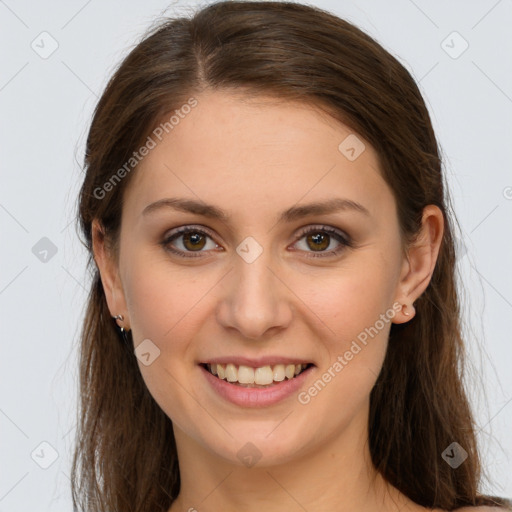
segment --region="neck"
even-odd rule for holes
[[[202,447],[175,426],[175,434],[179,457],[181,485],[180,495],[168,512],[216,512],[220,510],[224,512],[254,512],[258,511],[275,512],[285,510],[309,511],[314,510],[345,512],[363,511],[368,512],[415,511],[426,510],[414,503],[385,481],[372,465],[368,444],[367,416],[362,415],[349,424],[341,436],[326,441],[320,446],[315,445],[306,455],[281,464],[261,467],[257,464],[250,468],[234,464]]]

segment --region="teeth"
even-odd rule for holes
[[[291,379],[300,374],[305,369],[307,365],[297,364],[299,365],[291,364],[286,365],[280,364],[274,365],[273,367],[269,365],[257,368],[254,368],[242,365],[238,367],[231,363],[226,365],[220,364],[208,364],[207,368],[213,375],[217,375],[221,379],[233,383],[238,383],[244,385],[249,385],[253,384],[261,386],[265,386],[270,385],[274,382],[280,382],[286,379]]]
[[[234,364],[230,363],[226,365],[226,370],[225,374],[226,376],[226,380],[229,382],[236,382],[238,379],[238,373],[237,369]]]
[[[239,383],[247,384],[251,384],[255,382],[255,370],[251,367],[240,365],[239,369],[238,370],[238,379],[237,379]]]
[[[273,372],[271,366],[266,366],[258,368],[254,371],[254,383],[261,385],[267,385],[273,383]]]
[[[285,374],[286,378],[290,379],[294,377],[295,373],[295,365],[291,364],[285,367]]]
[[[283,364],[278,364],[273,367],[273,380],[279,382],[284,380],[285,378],[285,368]]]

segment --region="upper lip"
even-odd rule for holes
[[[200,364],[223,364],[223,365],[231,363],[237,366],[241,365],[256,368],[267,366],[273,366],[279,364],[287,365],[288,364],[305,364],[303,365],[314,364],[309,360],[303,359],[291,356],[268,356],[256,358],[251,358],[239,356],[226,356],[224,357],[215,357],[203,360]]]

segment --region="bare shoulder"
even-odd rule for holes
[[[496,506],[497,507],[490,506],[484,505],[486,506],[464,507],[456,509],[451,512],[495,512],[506,511],[510,510],[509,508]]]

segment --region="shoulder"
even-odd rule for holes
[[[511,510],[508,508],[503,507],[495,506],[497,507],[489,506],[477,506],[473,507],[464,507],[456,509],[455,509],[451,512],[497,512]]]

